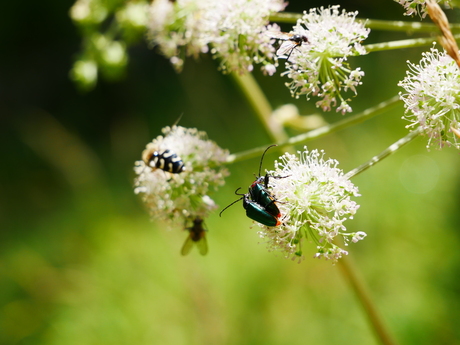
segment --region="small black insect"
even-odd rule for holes
[[[181,255],[187,255],[193,247],[195,245],[196,245],[201,255],[206,255],[208,251],[208,247],[206,237],[206,231],[203,226],[204,221],[201,217],[196,217],[193,221],[193,225],[185,230],[189,231],[189,234],[181,250]]]
[[[176,174],[180,173],[185,170],[184,164],[181,158],[175,153],[168,149],[161,152],[156,150],[152,148],[147,147],[144,151],[142,156],[144,163],[148,166],[153,169],[160,169],[164,171]]]
[[[283,42],[278,49],[276,53],[277,57],[282,57],[287,56],[286,60],[290,60],[289,59],[294,49],[301,46],[303,44],[308,42],[308,38],[304,35],[296,34],[281,32],[274,32],[268,31],[267,34],[269,37],[277,39],[283,41]]]

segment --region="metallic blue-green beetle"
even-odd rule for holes
[[[276,199],[272,196],[268,190],[269,175],[260,176],[260,173],[264,156],[267,150],[275,145],[270,145],[264,152],[261,158],[259,169],[259,175],[249,188],[247,194],[238,194],[239,188],[234,193],[241,196],[241,197],[223,209],[220,214],[238,201],[243,200],[243,206],[246,211],[246,214],[249,218],[267,226],[277,226],[281,224],[280,220],[281,214],[276,204]]]

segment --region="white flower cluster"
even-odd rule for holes
[[[186,56],[192,56],[196,57],[201,53],[210,53],[221,60],[221,69],[225,72],[233,71],[242,73],[253,71],[253,63],[262,64],[262,70],[268,74],[274,74],[274,67],[273,63],[275,50],[271,43],[271,39],[264,33],[268,30],[272,30],[273,26],[267,27],[270,14],[283,10],[286,5],[282,0],[178,0],[174,1],[164,0],[154,0],[150,9],[150,19],[149,28],[151,41],[160,48],[162,52],[179,71],[182,67]]]
[[[305,94],[308,100],[312,95],[321,98],[315,105],[325,111],[330,111],[332,107],[337,107],[337,111],[343,114],[353,111],[348,104],[349,99],[345,99],[340,92],[351,90],[356,96],[356,86],[360,85],[364,72],[359,68],[352,70],[346,61],[348,56],[367,54],[361,43],[371,31],[362,24],[355,21],[356,12],[339,11],[339,5],[327,8],[313,9],[304,13],[302,18],[298,20],[291,33],[307,37],[308,42],[300,45],[293,50],[286,64],[288,70],[282,74],[293,80],[286,84],[290,89],[293,96],[297,98]]]
[[[207,139],[206,133],[193,128],[185,128],[180,126],[164,127],[163,132],[164,136],[159,136],[149,143],[143,153],[143,160],[135,162],[135,171],[137,175],[135,182],[135,193],[143,195],[143,200],[153,217],[167,222],[171,227],[182,226],[186,220],[199,218],[204,219],[217,207],[214,202],[208,195],[210,191],[224,184],[224,179],[228,174],[227,168],[222,167],[228,156],[228,151],[222,149],[215,143]],[[176,155],[177,159],[181,159],[184,166],[180,173],[173,173],[164,169],[151,167],[147,159],[155,152],[161,154],[168,150]]]
[[[407,11],[403,14],[407,16],[413,16],[411,15],[417,14],[423,18],[427,15],[426,4],[426,0],[394,0],[397,2],[402,5],[405,9]],[[436,0],[437,3],[450,7],[452,6],[452,4],[451,0]]]
[[[460,148],[459,138],[454,133],[460,129],[460,69],[454,60],[444,52],[440,52],[435,48],[431,48],[430,52],[423,53],[421,61],[418,65],[408,62],[409,69],[405,78],[398,85],[404,88],[406,92],[400,94],[400,98],[405,102],[406,114],[404,118],[412,122],[408,127],[415,127],[420,126],[423,134],[429,137],[427,147],[434,146],[440,149],[445,145]]]
[[[270,191],[275,198],[281,213],[281,225],[274,227],[268,227],[260,224],[261,230],[258,235],[266,241],[269,250],[283,252],[287,258],[303,260],[303,239],[315,242],[317,249],[315,257],[322,257],[334,261],[349,253],[337,245],[334,240],[339,235],[343,237],[346,246],[350,242],[356,242],[363,239],[367,235],[363,232],[347,233],[343,222],[353,217],[360,205],[350,199],[359,196],[357,187],[352,184],[337,167],[338,162],[332,159],[323,160],[324,152],[315,150],[310,152],[305,148],[304,152],[298,152],[300,157],[286,153],[275,164],[275,170],[267,172],[270,176],[269,183]]]

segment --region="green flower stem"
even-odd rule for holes
[[[431,46],[435,39],[434,37],[429,37],[425,38],[420,38],[395,41],[379,43],[374,44],[364,45],[364,47],[368,53],[371,52],[391,50],[406,48],[411,48],[423,46]]]
[[[373,157],[369,161],[354,169],[347,173],[345,176],[349,178],[349,179],[353,177],[366,170],[372,166],[390,155],[395,152],[399,149],[406,144],[410,142],[418,136],[421,132],[421,127],[414,130],[407,135],[396,142],[383,151],[378,155]]]
[[[237,73],[232,73],[231,75],[252,107],[270,137],[271,141],[277,143],[286,141],[288,138],[282,126],[270,120],[271,115],[273,111],[271,106],[260,87],[252,75],[253,74],[247,73],[241,76]]]
[[[363,122],[373,117],[388,111],[396,106],[399,102],[399,96],[395,96],[390,99],[381,103],[374,107],[367,109],[361,113],[346,118],[333,124],[330,124],[291,138],[277,145],[280,149],[294,145],[298,145],[303,144],[311,140],[319,138],[346,128],[353,125]],[[266,148],[266,145],[242,152],[229,155],[227,159],[227,163],[233,163],[259,156],[263,153]]]
[[[393,31],[400,31],[414,33],[428,33],[437,32],[438,28],[435,24],[429,23],[414,22],[400,21],[393,21],[375,20],[371,19],[367,20],[363,19],[357,19],[357,21],[364,23],[366,27],[374,30]],[[451,24],[450,27],[453,32],[460,32],[460,24]]]
[[[428,33],[437,32],[438,30],[437,25],[430,23],[413,22],[403,21],[390,21],[367,19],[357,19],[358,22],[364,23],[366,27],[374,30],[393,31],[399,31],[415,33]],[[293,13],[285,12],[282,12],[271,15],[269,19],[271,22],[286,23],[295,24],[302,16],[302,14]],[[451,24],[450,27],[453,32],[460,32],[460,24]]]
[[[343,257],[338,261],[343,275],[347,278],[351,286],[363,307],[376,336],[380,341],[381,344],[386,345],[395,345],[396,343],[387,330],[372,300],[372,299],[363,282],[356,272],[357,271],[351,259],[347,257]]]

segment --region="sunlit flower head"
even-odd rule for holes
[[[351,91],[356,95],[356,87],[361,84],[361,78],[365,75],[361,68],[351,69],[347,61],[348,56],[367,54],[361,43],[367,37],[370,30],[365,28],[363,24],[355,21],[356,12],[339,11],[339,5],[327,8],[313,9],[304,13],[302,18],[298,20],[291,33],[306,37],[309,41],[300,45],[292,51],[286,64],[287,71],[282,74],[293,80],[285,84],[290,88],[292,96],[298,98],[304,94],[309,100],[312,95],[321,99],[315,105],[325,111],[329,111],[334,108],[343,114],[353,111],[348,104],[349,100],[342,95],[343,92]]]
[[[148,144],[142,155],[142,160],[135,162],[135,171],[137,175],[135,182],[135,194],[141,194],[148,209],[153,218],[165,221],[172,227],[183,226],[184,221],[197,217],[204,219],[217,207],[214,202],[207,194],[224,184],[224,177],[228,176],[228,171],[223,165],[228,155],[228,151],[221,149],[215,142],[208,140],[205,133],[193,128],[185,128],[180,126],[164,127],[163,136],[159,136]],[[176,162],[175,169],[167,164]]]
[[[427,147],[433,146],[439,149],[446,145],[460,148],[459,139],[452,131],[452,128],[458,131],[460,127],[459,121],[460,117],[460,69],[454,60],[444,52],[440,52],[435,48],[431,48],[430,52],[426,52],[422,54],[422,59],[418,65],[408,62],[409,69],[405,78],[398,85],[405,89],[405,93],[400,92],[400,98],[405,102],[406,113],[404,118],[412,122],[407,128],[421,126],[422,133],[428,137],[428,143]]]
[[[343,225],[344,221],[353,217],[360,205],[350,199],[359,196],[358,189],[344,176],[343,171],[337,168],[338,162],[332,159],[324,160],[324,152],[315,150],[311,152],[306,149],[302,152],[298,152],[298,155],[284,154],[275,164],[275,169],[267,172],[270,176],[269,183],[269,190],[277,201],[276,203],[281,213],[281,226],[269,227],[259,224],[262,229],[259,233],[260,237],[265,241],[270,251],[281,251],[287,258],[303,260],[304,256],[304,248],[305,240],[316,244],[316,253],[314,257],[322,257],[334,261],[349,253],[337,245],[335,239],[338,235],[343,238],[345,245],[361,240],[367,235],[363,232],[348,233]]]
[[[409,16],[416,14],[423,18],[427,15],[426,2],[428,1],[424,0],[394,0],[397,2],[402,5],[405,9],[407,11],[403,14]],[[449,7],[453,6],[451,0],[436,0],[437,3],[442,4],[448,7]]]
[[[214,57],[220,59],[220,68],[225,72],[232,71],[242,73],[253,71],[254,64],[262,64],[262,70],[267,74],[274,74],[273,70],[276,66],[274,60],[274,49],[268,36],[264,34],[267,30],[271,30],[274,26],[267,26],[270,14],[283,10],[286,4],[281,0],[178,0],[173,2],[168,0],[156,0],[151,4],[149,29],[151,41],[160,48],[162,52],[179,71],[182,67],[185,56],[192,56],[196,57],[201,53],[211,52]]]

